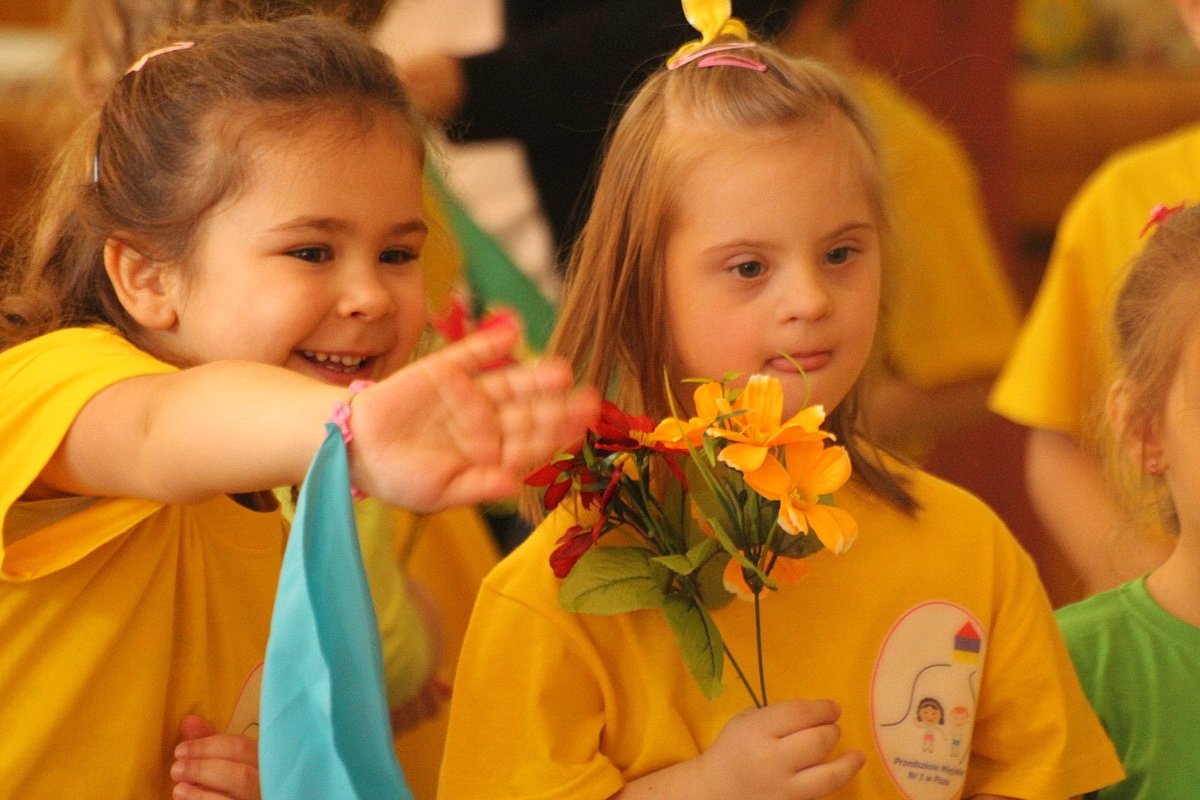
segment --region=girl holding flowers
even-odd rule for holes
[[[589,219],[574,252],[552,351],[569,359],[581,381],[609,389],[614,401],[584,445],[533,476],[559,503],[528,540],[491,573],[478,598],[459,663],[440,789],[442,798],[952,798],[1072,798],[1121,778],[1121,768],[1074,675],[1033,564],[993,513],[974,497],[880,453],[857,423],[855,395],[870,366],[885,275],[886,212],[875,142],[857,102],[829,70],[752,42],[724,3],[689,3],[684,8],[705,39],[682,50],[637,91],[613,132]],[[671,504],[683,485],[719,547],[691,538],[686,555],[653,547],[672,533],[631,523],[656,516],[624,510]],[[968,712],[960,749],[914,724],[924,698]],[[717,602],[703,573],[714,564],[730,588],[762,602]],[[729,663],[715,687],[696,680],[694,649]],[[599,613],[576,613],[591,602],[573,577],[587,567],[591,588],[610,601]],[[680,637],[687,615],[709,619],[718,636]],[[763,521],[757,509],[772,512],[762,538],[734,529],[732,518],[752,529]],[[790,560],[808,567],[795,583],[773,568]],[[644,574],[627,567],[637,547],[648,548]],[[718,499],[729,485],[742,506]],[[597,564],[620,566],[602,580]],[[657,592],[657,606],[632,609]],[[691,391],[695,378],[716,379]]]

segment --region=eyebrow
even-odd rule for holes
[[[865,230],[878,231],[879,227],[876,223],[868,221],[855,221],[842,226],[826,234],[823,238],[828,240],[837,238],[853,231]],[[711,252],[723,250],[742,248],[751,248],[762,246],[763,241],[755,239],[738,239],[719,243],[707,248],[702,252]]]
[[[269,233],[289,233],[306,230],[312,230],[331,233],[345,233],[351,231],[354,226],[349,221],[338,218],[301,216],[268,229]],[[428,233],[428,226],[422,220],[412,220],[395,225],[388,231],[388,235],[405,235],[411,233]]]

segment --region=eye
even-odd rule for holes
[[[741,278],[752,279],[762,276],[766,272],[766,267],[761,261],[751,260],[739,263],[733,267],[733,271]]]
[[[295,249],[288,251],[287,255],[291,256],[300,260],[313,263],[323,263],[332,259],[333,255],[332,250],[326,247],[318,246],[309,246]]]
[[[834,248],[828,251],[825,256],[825,263],[836,266],[844,264],[851,259],[856,252],[858,252],[856,248],[847,245]]]
[[[415,250],[405,247],[387,249],[379,255],[379,261],[386,264],[399,265],[408,263],[417,259],[419,255]]]

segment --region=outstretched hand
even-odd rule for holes
[[[356,485],[390,504],[422,512],[513,497],[519,492],[523,475],[581,436],[598,414],[598,393],[593,389],[572,390],[573,377],[567,364],[557,358],[483,373],[481,366],[509,353],[517,343],[517,330],[504,326],[477,332],[413,364],[360,393],[353,403],[351,466]]]
[[[210,722],[198,716],[188,715],[180,724],[180,743],[175,750],[175,760],[170,773],[175,785],[171,796],[179,800],[261,800],[258,764],[257,741],[243,735],[219,733]]]

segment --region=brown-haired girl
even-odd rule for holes
[[[62,156],[28,255],[9,276],[0,307],[1,476],[0,621],[4,647],[0,795],[18,797],[162,797],[171,792],[172,751],[189,714],[223,730],[263,652],[286,525],[263,491],[301,481],[333,408],[351,405],[351,476],[360,488],[388,503],[424,511],[511,495],[523,471],[577,433],[594,409],[594,399],[568,394],[569,372],[561,363],[475,374],[516,343],[511,329],[480,335],[406,367],[424,327],[425,303],[419,259],[427,228],[421,209],[421,127],[387,59],[347,27],[313,17],[201,28],[137,61]],[[192,757],[174,796],[258,796],[254,746],[242,736],[212,733],[189,742]]]
[[[969,494],[880,454],[858,426],[853,397],[871,356],[884,273],[886,226],[879,162],[867,121],[841,81],[824,67],[736,38],[717,39],[655,73],[635,94],[612,136],[591,214],[574,254],[552,351],[569,359],[580,379],[611,391],[630,413],[669,414],[665,373],[676,398],[691,397],[682,379],[762,374],[780,379],[785,420],[810,402],[831,410],[832,427],[852,453],[855,477],[834,499],[858,521],[855,547],[834,559],[818,555],[804,580],[775,591],[762,607],[765,684],[782,700],[752,711],[732,668],[725,670],[724,691],[710,702],[691,678],[667,620],[655,609],[605,616],[566,613],[557,602],[560,585],[547,562],[559,539],[575,521],[573,503],[564,503],[488,577],[475,608],[457,673],[441,787],[443,798],[756,798],[1005,797],[1065,800],[1120,778],[1120,767],[1072,671],[1034,566],[993,513]],[[969,711],[962,753],[937,736],[927,752],[922,729],[912,724],[922,697]],[[736,601],[710,612],[732,653],[755,652],[755,607]]]
[[[1195,734],[1200,718],[1196,697],[1196,664],[1200,662],[1200,508],[1197,489],[1200,484],[1200,329],[1196,324],[1196,300],[1200,295],[1200,207],[1190,207],[1164,221],[1131,266],[1115,302],[1112,323],[1112,342],[1119,374],[1111,386],[1107,410],[1114,445],[1121,455],[1111,476],[1135,527],[1148,533],[1162,528],[1179,535],[1173,551],[1163,564],[1140,578],[1060,610],[1057,617],[1084,688],[1113,740],[1129,777],[1097,794],[1098,799],[1190,797],[1200,785],[1200,765],[1195,757]]]

